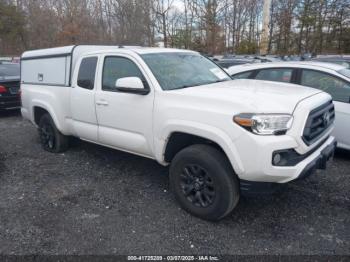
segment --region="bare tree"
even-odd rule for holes
[[[162,40],[165,46],[192,49],[213,54],[232,53],[257,53],[261,44],[261,33],[263,0],[104,0],[1,0],[0,5],[0,53],[20,54],[24,50],[72,44],[107,44],[156,45],[155,39]],[[310,52],[328,52],[335,53],[350,52],[350,0],[272,0],[271,9],[271,21],[269,26],[268,53],[287,54]]]
[[[173,6],[174,2],[174,0],[157,0],[155,5],[155,9],[154,9],[157,16],[158,20],[159,21],[161,30],[163,35],[164,47],[168,47],[168,21],[169,23],[168,16],[169,12]]]

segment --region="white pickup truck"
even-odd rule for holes
[[[326,169],[326,163],[333,155],[336,142],[331,135],[334,119],[334,108],[330,95],[315,89],[273,82],[250,80],[232,80],[223,70],[211,61],[195,52],[171,49],[106,46],[68,46],[64,47],[24,52],[21,59],[22,116],[38,127],[41,143],[45,150],[56,153],[62,152],[68,148],[68,137],[73,136],[91,142],[153,159],[164,165],[170,164],[170,186],[181,206],[193,215],[210,220],[218,220],[229,214],[238,203],[240,195],[258,192],[264,193],[273,190],[275,186],[308,176],[316,169]]]

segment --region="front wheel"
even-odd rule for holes
[[[50,115],[49,114],[45,114],[40,118],[39,125],[39,136],[41,144],[44,150],[45,150],[52,153],[60,153],[66,151],[68,147],[68,137],[62,134],[56,127]]]
[[[179,152],[172,161],[170,169],[170,186],[183,209],[196,216],[206,220],[217,221],[228,215],[238,203],[239,199],[239,182],[229,162],[224,154],[214,147],[207,145],[193,145]]]

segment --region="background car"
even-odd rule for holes
[[[286,56],[281,56],[281,60],[284,61],[302,61],[306,60],[301,56],[293,55],[290,55]]]
[[[346,67],[342,65],[329,63],[306,61],[304,62],[282,62],[272,63],[250,64],[231,67],[226,71],[235,79],[252,79],[272,81],[291,83],[316,88],[326,92],[332,95],[334,101],[336,114],[335,129],[334,134],[338,142],[338,147],[350,150],[350,70]]]
[[[282,59],[277,56],[268,55],[265,55],[261,56],[254,56],[254,59],[258,62],[262,63],[273,62],[277,62],[282,61],[280,60]]]
[[[332,63],[339,64],[350,69],[350,56],[346,56],[330,55],[321,55],[314,58],[311,60],[316,61]]]
[[[0,62],[0,111],[5,110],[18,109],[21,107],[20,96],[20,66],[18,63],[4,62]]]
[[[282,59],[277,56],[268,55],[264,56],[246,55],[238,55],[226,54],[220,59],[213,60],[217,63],[217,64],[221,66],[222,68],[227,69],[232,66],[234,66],[251,63],[262,63],[273,62],[282,61],[280,60]]]
[[[223,68],[224,68],[228,69],[229,67],[234,66],[250,63],[254,63],[258,62],[254,59],[250,58],[230,58],[224,59],[226,58],[215,61],[216,60],[214,60],[216,64],[217,64]]]

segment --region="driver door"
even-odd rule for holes
[[[103,68],[100,76],[99,87],[95,95],[96,110],[98,125],[98,138],[100,143],[111,147],[149,157],[153,156],[153,110],[154,92],[150,88],[142,71],[136,60],[129,56],[120,55],[118,56],[113,55],[103,57]],[[126,77],[138,77],[142,80],[145,89],[149,89],[144,94],[118,91],[116,87],[116,80]]]

